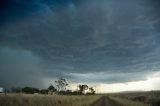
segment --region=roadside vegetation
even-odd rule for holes
[[[55,94],[60,95],[86,95],[84,94],[89,95],[95,95],[95,93],[96,93],[94,88],[93,87],[89,87],[89,86],[85,84],[79,85],[77,85],[77,90],[72,91],[72,90],[66,88],[69,86],[69,85],[67,81],[65,80],[67,79],[61,78],[57,79],[59,80],[54,81],[54,83],[49,85],[49,87],[45,89],[42,89],[30,87],[26,86],[28,87],[18,88],[12,88],[11,92],[14,93],[18,93],[31,94],[35,94],[35,93],[47,95],[51,95]]]
[[[69,84],[66,79],[60,78],[57,80],[53,82],[55,83],[50,84],[46,89],[42,89],[31,87],[16,88],[12,88],[11,91],[9,91],[5,89],[0,95],[0,106],[102,106],[96,104],[103,104],[108,105],[106,104],[111,104],[111,106],[160,106],[160,91],[141,92],[137,92],[127,93],[126,92],[120,93],[105,94],[99,95],[95,95],[96,93],[94,88],[89,86],[85,84],[77,85],[77,89],[73,91],[69,89],[68,88]]]
[[[22,88],[12,88],[11,91],[5,89],[5,92],[0,94],[0,106],[89,106],[95,101],[101,97],[99,96],[94,94],[96,93],[93,87],[89,87],[87,84],[77,85],[78,90],[73,91],[69,89],[67,89],[69,85],[66,79],[60,78],[57,80],[53,82],[55,83],[50,84],[48,88],[44,89],[41,89],[27,86]]]
[[[126,93],[121,93],[113,94],[109,94],[109,97],[113,100],[118,102],[124,106],[160,106],[160,91],[152,91],[148,92],[142,92]]]
[[[64,95],[66,96],[56,95],[42,95],[38,94],[40,95],[26,94],[10,94],[6,96],[4,96],[0,95],[0,106],[89,106],[95,101],[100,98],[100,96],[94,95],[83,95],[79,96],[75,95],[68,96]]]

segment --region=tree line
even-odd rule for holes
[[[85,84],[79,85],[77,87],[78,89],[74,91],[67,89],[67,88],[69,85],[67,81],[65,80],[67,79],[61,78],[60,78],[53,83],[55,84],[50,84],[48,88],[46,89],[40,89],[31,87],[17,88],[12,88],[12,92],[21,93],[19,92],[27,94],[32,94],[36,93],[48,95],[46,94],[54,95],[52,94],[65,95],[85,95],[83,94],[90,95],[94,95],[96,93],[94,88],[93,87],[89,87],[89,86]]]

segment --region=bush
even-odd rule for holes
[[[43,89],[39,91],[41,92],[39,93],[44,94],[48,94],[49,90],[47,89]]]
[[[87,92],[86,95],[95,95],[95,93],[93,93]]]
[[[143,102],[147,99],[146,98],[145,96],[139,96],[132,98],[132,100],[137,101]]]
[[[22,87],[22,92],[28,94],[39,93],[39,89],[30,87],[24,87],[23,89]]]

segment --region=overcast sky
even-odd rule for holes
[[[0,7],[0,86],[4,87],[31,86],[44,88],[58,78],[63,77],[69,80],[72,84],[79,83],[83,83],[95,85],[100,84],[107,84],[112,85],[119,84],[123,84],[144,81],[148,81],[150,77],[155,78],[160,71],[160,18],[159,13],[160,9],[158,0],[1,0]],[[150,89],[160,89],[160,83],[156,83],[157,86],[151,85]]]

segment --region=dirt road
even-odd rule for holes
[[[110,97],[104,96],[102,97],[90,106],[122,106],[120,105],[114,101],[109,98]]]

